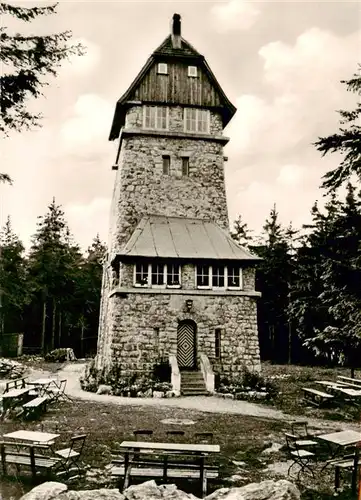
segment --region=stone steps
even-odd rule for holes
[[[198,371],[181,371],[181,395],[186,396],[206,395],[207,394],[205,385],[202,373]]]

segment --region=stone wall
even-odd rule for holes
[[[123,137],[118,170],[116,176],[111,211],[110,252],[113,257],[129,238],[137,223],[143,215],[155,214],[169,216],[179,216],[211,219],[228,231],[229,226],[224,176],[223,145],[216,141],[193,138],[190,133],[189,138],[183,138],[136,135]],[[127,114],[127,123],[139,128],[141,121],[139,114],[140,107],[132,107]],[[170,110],[175,116],[170,121],[175,130],[182,126],[183,121],[180,106]],[[211,130],[219,135],[221,120],[217,114],[212,114]],[[189,176],[182,176],[182,156],[189,156]],[[170,174],[166,176],[163,172],[163,155],[170,155]]]
[[[113,314],[108,319],[112,335],[111,350],[113,357],[119,363],[126,374],[150,373],[161,355],[177,354],[177,330],[179,321],[187,319],[195,321],[197,325],[197,354],[205,353],[209,358],[212,365],[217,367],[218,371],[231,378],[238,375],[244,365],[259,370],[260,366],[259,350],[258,346],[256,297],[244,295],[216,295],[177,293],[143,293],[134,291],[134,293],[116,294],[110,298]],[[215,328],[222,328],[221,343],[221,356],[219,360],[215,359]],[[185,301],[189,298],[193,300],[193,308],[191,313],[185,312]]]

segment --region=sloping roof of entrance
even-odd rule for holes
[[[210,220],[190,218],[149,215],[142,218],[129,240],[118,255],[131,257],[206,259],[255,261],[261,260],[239,245],[221,228],[217,224]]]

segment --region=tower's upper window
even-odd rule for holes
[[[195,66],[188,66],[188,76],[191,77],[197,77],[197,67]]]
[[[166,63],[160,63],[158,64],[158,68],[157,70],[158,74],[168,74],[168,70],[167,65]]]
[[[164,106],[144,106],[144,128],[151,129],[168,129],[168,108]]]
[[[194,132],[209,133],[209,125],[210,119],[209,110],[205,110],[194,108],[184,108],[184,121],[185,131]]]

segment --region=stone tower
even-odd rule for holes
[[[182,37],[180,15],[174,14],[171,33],[153,53],[127,91],[117,102],[109,139],[118,141],[119,145],[114,169],[116,173],[111,212],[108,261],[104,269],[97,358],[97,368],[108,370],[115,361],[123,374],[150,374],[159,360],[170,359],[173,369],[204,369],[205,364],[214,372],[236,375],[245,364],[256,369],[260,367],[257,329],[256,300],[259,295],[254,288],[254,268],[257,258],[236,244],[230,237],[224,177],[224,146],[229,140],[222,133],[236,110],[227,98],[204,58]]]

